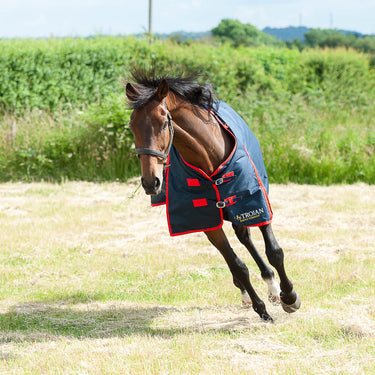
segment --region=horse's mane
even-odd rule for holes
[[[135,87],[138,94],[134,100],[128,102],[132,109],[140,108],[144,106],[153,99],[156,93],[156,90],[160,83],[165,79],[168,83],[171,92],[195,106],[204,107],[210,109],[214,109],[215,100],[215,96],[212,85],[209,83],[202,84],[198,82],[199,75],[195,74],[188,76],[184,74],[174,75],[158,72],[155,68],[147,69],[134,67],[128,71],[127,78],[123,79],[124,83],[131,82]]]

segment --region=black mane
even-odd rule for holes
[[[214,106],[215,96],[212,85],[208,83],[202,84],[198,83],[199,75],[184,76],[184,75],[171,76],[167,74],[159,73],[154,69],[147,70],[133,67],[129,72],[127,79],[124,79],[124,83],[131,82],[135,87],[138,93],[137,99],[128,102],[132,109],[140,108],[146,105],[149,101],[153,99],[156,93],[156,90],[159,85],[164,79],[168,82],[170,90],[176,95],[193,105],[213,109]]]

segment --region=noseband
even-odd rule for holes
[[[170,137],[169,143],[165,153],[160,151],[149,148],[137,148],[136,147],[135,152],[138,156],[143,154],[146,155],[150,155],[158,157],[162,159],[163,159],[164,164],[166,162],[171,148],[173,143],[173,137],[174,131],[172,123],[172,118],[167,106],[166,100],[164,99],[165,106],[167,111],[168,125]]]

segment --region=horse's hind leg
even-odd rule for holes
[[[280,280],[280,285],[281,291],[280,296],[280,300],[283,308],[286,312],[291,313],[297,311],[301,305],[301,301],[299,295],[294,291],[292,283],[287,276],[284,266],[284,255],[283,251],[279,245],[274,235],[270,224],[260,227],[265,243],[267,257],[271,265],[275,268],[278,273]]]
[[[275,275],[273,270],[267,265],[257,250],[253,243],[251,239],[250,232],[249,228],[244,226],[239,226],[232,224],[233,228],[237,237],[242,244],[246,247],[261,271],[261,276],[263,280],[267,283],[268,289],[268,297],[269,301],[275,304],[279,303],[280,299],[280,288],[278,284],[275,279]],[[245,291],[241,290],[243,304],[245,305],[246,297]]]
[[[229,243],[225,234],[221,228],[217,230],[205,232],[210,242],[220,251],[229,267],[232,274],[235,285],[239,287],[241,290],[245,290],[248,294],[251,300],[253,308],[264,321],[273,321],[267,312],[264,302],[259,297],[253,288],[250,281],[248,269],[245,264],[234,252]]]

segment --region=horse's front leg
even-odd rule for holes
[[[292,283],[287,276],[284,265],[284,254],[282,249],[279,245],[274,235],[270,224],[260,227],[265,243],[266,253],[268,259],[271,265],[275,268],[278,273],[280,280],[280,286],[281,290],[280,297],[281,304],[284,310],[289,313],[295,312],[299,309],[301,304],[301,300],[299,296],[295,291]]]
[[[236,255],[231,247],[223,230],[221,228],[217,230],[205,232],[209,240],[220,252],[223,256],[232,274],[235,285],[241,289],[241,291],[246,290],[252,302],[253,309],[257,312],[262,319],[266,321],[274,321],[267,312],[264,302],[259,297],[252,286],[249,277],[249,272],[247,267],[243,261]]]
[[[253,243],[251,239],[250,232],[250,228],[243,226],[238,226],[232,223],[232,226],[239,241],[246,247],[258,266],[261,272],[261,276],[263,280],[267,283],[268,289],[268,298],[271,303],[276,304],[280,304],[280,289],[279,285],[275,279],[275,275],[273,270],[267,265],[257,250]],[[242,291],[242,300],[244,301],[244,296]]]

